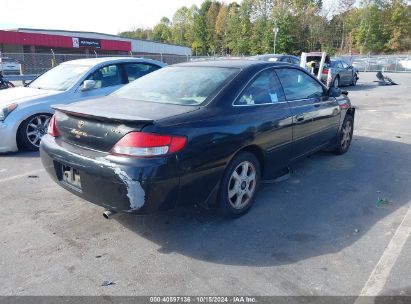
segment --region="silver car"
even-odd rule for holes
[[[40,76],[26,87],[18,87],[0,91],[0,152],[10,152],[24,149],[33,151],[38,150],[42,136],[47,132],[48,124],[53,113],[52,104],[66,104],[94,97],[108,95],[122,86],[166,65],[162,62],[140,58],[94,58],[69,61],[61,64]]]
[[[326,64],[322,72],[321,78],[322,82],[327,83],[327,78],[331,77],[330,85],[335,86],[333,87],[338,87],[342,85],[351,85],[355,86],[359,78],[359,73],[357,69],[352,66],[348,65],[345,61],[341,60],[331,60],[330,63]]]
[[[0,57],[0,73],[1,71],[3,75],[19,75],[20,73],[20,63],[15,60],[16,59],[5,57]]]

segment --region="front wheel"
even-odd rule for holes
[[[39,149],[40,145],[41,138],[47,133],[49,122],[52,114],[36,114],[23,121],[18,130],[17,135],[17,140],[19,147],[28,150],[32,151],[36,151]]]
[[[354,122],[352,115],[346,114],[341,130],[338,136],[338,140],[337,147],[334,151],[336,154],[341,155],[347,152],[350,146],[352,139],[354,126],[353,122]]]
[[[256,192],[260,182],[260,164],[255,155],[249,152],[241,152],[230,162],[225,171],[221,184],[219,196],[219,200],[220,208],[224,216],[234,218],[239,217],[246,213],[251,207],[254,201]]]

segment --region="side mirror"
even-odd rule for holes
[[[328,96],[333,97],[337,97],[341,96],[342,92],[340,88],[330,87],[328,91]]]
[[[88,91],[94,88],[96,83],[94,80],[85,80],[82,85],[80,90],[84,92],[84,91]]]

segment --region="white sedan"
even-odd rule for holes
[[[54,110],[50,107],[55,104],[66,104],[94,97],[108,95],[128,83],[166,65],[162,62],[140,58],[94,58],[75,60],[63,63],[43,74],[26,87],[18,87],[0,91],[0,152],[10,152],[24,149],[33,151],[38,150],[42,136],[47,132],[48,124]]]

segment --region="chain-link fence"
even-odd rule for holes
[[[397,55],[375,56],[360,56],[342,55],[344,56],[338,56],[349,64],[353,66],[361,72],[375,72],[379,71],[386,72],[411,72],[411,56],[407,55]]]
[[[142,57],[156,60],[164,62],[168,64],[173,64],[191,61],[213,60],[223,57],[213,56],[191,56],[156,54],[144,54],[122,55],[88,54],[62,54],[40,53],[2,53],[1,56],[13,59],[21,65],[21,73],[27,75],[38,75],[43,73],[55,66],[63,62],[72,60],[85,58],[118,56],[137,57]],[[376,71],[395,72],[411,72],[411,56],[405,55],[373,56],[361,56],[341,55],[339,57],[362,72],[372,72]],[[244,57],[229,57],[232,58],[246,58]]]
[[[375,72],[379,71],[386,72],[411,72],[411,56],[407,55],[398,55],[376,56],[362,56],[342,55],[337,57],[345,61],[349,64],[353,66],[361,72]],[[220,58],[215,56],[203,57],[198,56],[196,57],[191,57],[190,59],[191,61],[212,60]],[[247,58],[245,57],[229,57],[232,58]]]
[[[2,58],[14,59],[17,63],[21,65],[21,74],[39,75],[47,71],[53,67],[63,62],[78,59],[101,57],[142,57],[160,61],[170,64],[174,64],[188,61],[191,59],[187,56],[162,54],[143,54],[123,55],[81,54],[62,54],[26,53],[2,53]]]

